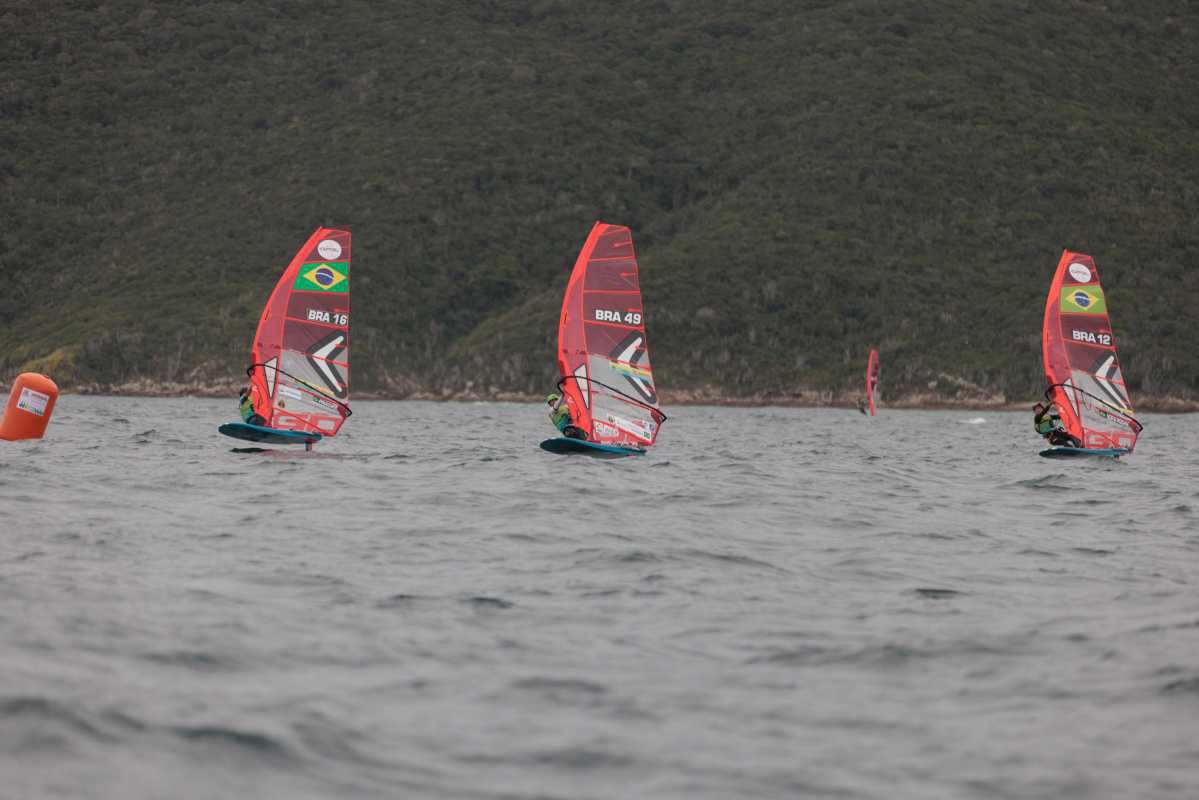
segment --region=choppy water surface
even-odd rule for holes
[[[233,416],[236,402],[63,397],[46,441],[0,445],[0,797],[861,798],[1199,797],[1199,417],[1150,417],[1138,454],[1119,463],[1044,461],[1026,414],[885,411],[875,420],[832,410],[676,408],[649,457],[618,462],[548,455],[535,445],[553,431],[538,406],[359,402],[342,435],[316,449],[238,455],[214,427]]]

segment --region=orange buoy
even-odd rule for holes
[[[35,373],[21,373],[15,380],[3,415],[0,419],[0,439],[9,440],[36,439],[42,438],[51,416],[58,396],[58,387],[49,377]]]

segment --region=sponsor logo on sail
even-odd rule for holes
[[[1069,265],[1068,272],[1074,280],[1080,283],[1090,283],[1092,279],[1092,272],[1084,263],[1076,262]]]
[[[652,432],[649,430],[646,422],[641,420],[633,419],[609,413],[607,416],[607,421],[619,429],[646,439],[652,438]]]
[[[617,428],[601,420],[594,420],[593,422],[595,435],[602,437],[616,437],[619,433]]]
[[[346,333],[334,330],[330,335],[312,345],[307,355],[309,363],[328,388],[327,394],[339,399],[346,397],[347,381],[337,364],[332,363],[344,359],[347,349]]]
[[[609,359],[609,364],[613,370],[626,376],[640,378],[647,381],[652,380],[652,373],[648,367],[641,367]]]
[[[335,260],[339,258],[342,252],[342,246],[336,241],[331,239],[327,239],[320,242],[317,247],[317,251],[321,257],[326,260]]]

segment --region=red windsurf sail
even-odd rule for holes
[[[1118,358],[1106,300],[1093,259],[1087,255],[1066,250],[1060,259],[1047,299],[1043,327],[1043,362],[1048,384],[1047,397],[1055,403],[1065,429],[1088,449],[1133,449],[1142,427],[1133,417],[1132,406]]]
[[[866,373],[866,393],[868,401],[869,415],[874,416],[876,412],[876,407],[878,387],[878,383],[880,372],[879,356],[877,350],[872,348],[869,353],[868,362]]]
[[[311,235],[283,272],[262,313],[252,348],[253,363],[248,371],[254,386],[254,408],[268,427],[334,436],[349,415],[349,338],[351,234],[346,230],[320,228]]]
[[[641,448],[652,445],[666,417],[659,409],[646,340],[645,317],[639,283],[639,273],[630,228],[596,222],[577,259],[564,297],[559,326],[558,355],[562,389],[575,425],[587,433],[591,442]]]

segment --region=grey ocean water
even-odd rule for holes
[[[1139,452],[1121,463],[1040,460],[1028,414],[884,411],[874,421],[841,410],[674,408],[655,451],[643,459],[610,462],[545,454],[535,445],[553,431],[537,405],[359,402],[342,435],[315,450],[236,455],[214,428],[234,415],[235,401],[63,397],[46,440],[0,445],[0,797],[173,798],[933,798],[1199,798],[1199,417],[1150,415]]]

